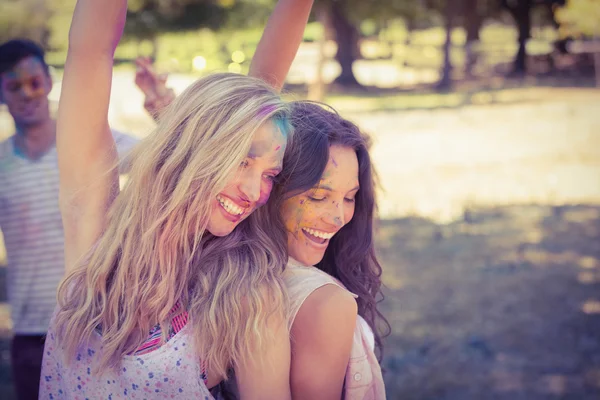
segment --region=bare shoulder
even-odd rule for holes
[[[297,314],[292,327],[292,333],[300,333],[297,331],[309,331],[323,340],[330,338],[333,340],[341,334],[346,334],[354,331],[357,315],[357,303],[351,294],[343,288],[333,284],[328,284],[317,289],[309,295],[300,308]]]
[[[357,317],[357,303],[349,292],[334,284],[328,284],[319,288],[309,295],[302,305],[292,325],[291,334],[292,365],[290,379],[293,397],[301,399],[328,399],[341,398],[344,378],[351,352]]]

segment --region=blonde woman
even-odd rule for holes
[[[48,334],[40,384],[40,398],[89,399],[134,397],[151,399],[176,398],[212,398],[208,390],[225,378],[227,369],[234,367],[242,399],[290,399],[289,377],[290,349],[283,284],[280,275],[287,259],[284,226],[260,206],[265,203],[280,170],[290,131],[287,107],[278,96],[285,74],[297,50],[312,2],[305,0],[281,0],[263,35],[272,37],[267,50],[261,41],[257,52],[271,51],[286,63],[270,68],[269,63],[253,64],[250,73],[269,82],[233,74],[218,74],[197,81],[163,111],[156,130],[132,151],[130,180],[119,195],[114,144],[106,122],[114,51],[121,36],[126,14],[126,0],[78,0],[73,19],[58,118],[58,143],[60,178],[60,202],[65,234],[65,252],[67,275],[58,292],[59,305]],[[285,35],[280,34],[283,21],[288,25]]]

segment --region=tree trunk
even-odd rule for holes
[[[595,73],[596,85],[599,89],[600,87],[600,51],[598,51],[598,47],[600,47],[600,35],[598,35],[594,37],[594,41],[597,46],[593,54],[594,69]]]
[[[527,69],[526,60],[526,45],[527,41],[530,37],[531,23],[531,11],[533,4],[532,0],[503,0],[503,5],[510,13],[514,19],[518,30],[518,40],[519,48],[513,63],[513,73],[520,74],[525,74]]]
[[[483,23],[483,19],[478,9],[477,0],[464,0],[463,4],[464,6],[464,20],[463,22],[466,32],[465,55],[466,53],[465,70],[465,76],[471,76],[473,68],[477,62],[477,54],[474,49],[474,48],[479,41],[479,33]]]
[[[318,49],[319,53],[316,68],[316,80],[309,85],[308,98],[310,100],[322,102],[324,99],[326,92],[326,86],[323,77],[323,70],[326,59],[325,50],[325,45],[328,39],[328,31],[330,28],[330,21],[327,7],[320,5],[315,5],[317,20],[323,25],[323,34],[318,43]]]
[[[343,86],[360,86],[354,75],[352,68],[354,61],[358,58],[359,52],[359,31],[347,18],[345,11],[348,6],[344,0],[339,0],[331,3],[331,10],[330,14],[332,27],[335,33],[335,37],[338,47],[338,49],[335,57],[341,67],[341,74],[336,78],[334,82]]]
[[[452,85],[452,71],[453,67],[451,61],[450,54],[452,43],[452,32],[455,10],[455,0],[446,0],[444,15],[444,22],[446,33],[446,37],[443,49],[444,56],[444,60],[441,79],[436,87],[440,90],[449,90]]]
[[[151,38],[152,48],[152,49],[150,57],[153,63],[155,63],[157,59],[158,54],[159,46],[158,36],[156,35]]]

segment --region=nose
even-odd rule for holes
[[[247,174],[240,183],[239,188],[246,200],[252,203],[256,203],[260,198],[261,180],[261,176],[254,176],[254,174]]]
[[[344,213],[343,203],[336,201],[332,201],[324,214],[322,218],[324,222],[330,225],[334,226],[338,229],[344,226],[346,222],[345,220]]]

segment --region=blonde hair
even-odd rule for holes
[[[226,237],[215,237],[206,230],[213,200],[226,185],[248,153],[256,130],[267,121],[274,122],[284,134],[289,134],[288,107],[272,89],[260,80],[236,74],[215,74],[198,81],[181,94],[165,112],[155,131],[135,148],[130,158],[132,166],[128,182],[109,210],[105,231],[83,261],[61,283],[58,293],[59,309],[55,321],[58,340],[64,348],[67,361],[72,360],[81,344],[89,341],[97,328],[101,326],[103,351],[95,371],[118,366],[121,357],[134,351],[147,337],[152,326],[160,322],[165,340],[171,310],[178,301],[189,313],[188,324],[200,358],[207,363],[212,373],[225,378],[228,368],[261,356],[252,353],[268,345],[267,319],[274,313],[285,318],[286,300],[280,275],[287,260],[285,236],[271,235],[271,219],[252,214]]]

